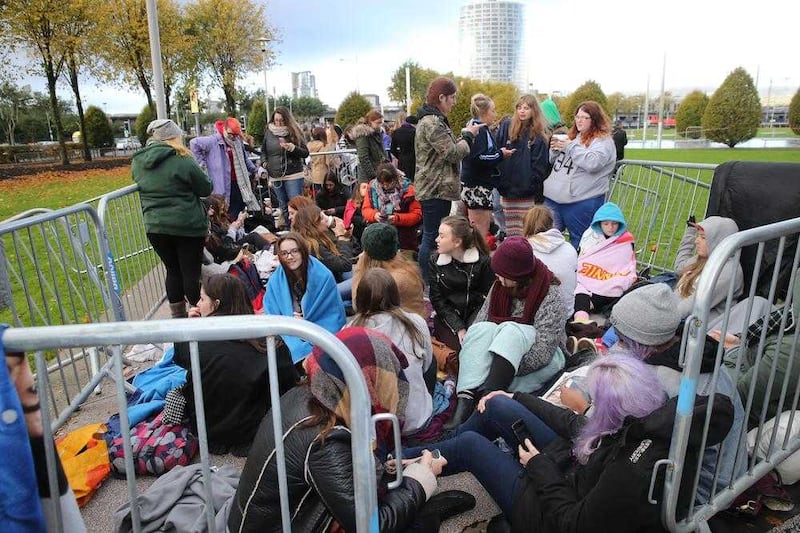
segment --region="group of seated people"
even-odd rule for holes
[[[598,209],[577,253],[556,228],[548,207],[534,206],[524,218],[524,236],[507,237],[491,254],[482,236],[463,215],[443,218],[430,262],[429,308],[418,266],[401,252],[401,234],[388,216],[371,211],[371,184],[360,211],[368,221],[360,240],[362,250],[353,266],[349,236],[333,207],[322,208],[298,196],[289,207],[292,231],[279,236],[272,247],[280,263],[265,287],[264,313],[306,319],[335,334],[350,349],[366,380],[373,414],[390,412],[400,418],[405,450],[394,450],[391,424],[378,423],[373,448],[379,476],[380,531],[411,530],[437,486],[437,476],[470,471],[499,505],[512,530],[661,530],[660,505],[647,502],[653,465],[668,455],[680,384],[680,334],[708,256],[724,237],[738,231],[734,221],[719,217],[689,221],[677,255],[674,274],[637,283],[634,241],[619,207],[609,202]],[[340,369],[327,354],[301,339],[284,335],[278,342],[278,364],[292,529],[307,530],[335,522],[346,531],[354,529],[353,481],[349,433],[350,395]],[[229,529],[239,531],[278,528],[280,509],[264,343],[253,340],[199,344],[209,441],[213,448],[239,450],[248,457],[229,517]],[[745,330],[769,309],[738,305],[731,309],[726,338],[709,327],[683,481],[690,488],[700,461],[698,503],[742,473],[745,464],[739,442],[748,425],[743,404],[751,376],[763,372],[752,358],[752,338]],[[207,279],[194,316],[253,313],[252,306],[229,274]],[[429,436],[439,367],[432,353],[435,340],[456,351],[456,398],[449,405],[447,422],[433,439]],[[731,283],[738,298],[744,289],[742,269],[733,259],[725,267],[713,295],[712,320],[721,318]],[[567,328],[589,322],[591,314],[607,313],[610,328],[603,338],[567,342]],[[731,349],[727,360],[744,371],[736,382],[724,369],[712,380],[718,342]],[[577,365],[585,369],[558,389],[558,402],[539,396]],[[384,484],[402,463],[404,475],[401,487],[388,490]],[[708,408],[713,412],[703,450],[700,437]],[[683,490],[680,505],[686,510],[691,490]],[[769,373],[757,379],[761,389],[769,388]],[[188,366],[188,356],[177,350],[175,360]],[[750,309],[750,317],[733,318],[739,309]],[[772,350],[776,358],[789,348],[780,344]],[[495,445],[499,437],[511,448],[510,453]],[[767,411],[769,418],[778,414],[776,405]]]

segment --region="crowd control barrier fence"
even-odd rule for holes
[[[113,371],[117,379],[116,395],[124,444],[126,477],[130,502],[137,502],[137,496],[125,392],[122,375],[122,348],[126,345],[149,342],[189,342],[200,455],[203,477],[208,531],[215,531],[212,500],[211,477],[198,348],[198,342],[267,337],[268,372],[282,514],[283,532],[291,531],[280,403],[275,341],[275,335],[290,335],[304,338],[328,353],[341,369],[351,395],[351,432],[357,532],[378,532],[377,497],[371,441],[371,403],[365,382],[355,359],[343,343],[328,332],[315,324],[293,318],[259,315],[247,316],[209,317],[202,319],[183,319],[19,328],[8,328],[2,340],[7,351],[34,352],[41,403],[49,400],[49,374],[40,370],[46,366],[43,350],[101,346],[113,352]],[[58,494],[52,426],[47,411],[43,411],[50,494]],[[138,505],[131,505],[132,525],[135,532],[142,531]],[[63,519],[59,508],[55,504],[52,512],[56,519],[56,531],[63,531]]]
[[[800,413],[797,409],[800,398],[800,360],[798,346],[798,329],[790,312],[799,302],[793,301],[793,287],[799,282],[800,247],[793,249],[789,244],[800,232],[800,217],[740,232],[726,238],[712,252],[699,279],[692,314],[687,318],[683,341],[684,345],[677,410],[669,458],[658,463],[653,473],[653,485],[660,467],[666,469],[662,523],[671,531],[710,531],[707,522],[714,514],[729,507],[739,495],[800,448]],[[707,453],[699,457],[696,464],[687,464],[687,452],[696,394],[713,396],[723,394],[740,403],[740,415],[728,435],[730,442],[717,448],[716,458],[709,465]],[[752,279],[757,280],[762,268],[773,271],[767,299],[757,296],[755,282],[743,288],[742,300],[737,303],[734,279],[719,279],[728,261],[738,262],[743,248],[756,246],[756,264]],[[719,331],[720,343],[716,351],[713,372],[700,374],[708,331]],[[778,284],[781,262],[785,253],[793,257],[791,278],[785,301],[778,300]],[[694,472],[691,484],[691,503],[688,509],[680,509],[678,504],[679,488],[687,471]],[[783,311],[771,315],[772,326],[748,330],[748,326],[770,309]],[[762,267],[765,247],[777,243],[778,254],[773,266]],[[715,290],[725,289],[724,313],[717,317],[711,310],[718,305],[712,300]],[[705,449],[712,416],[711,401],[704,417],[701,449]],[[732,332],[741,332],[740,337],[728,336]]]
[[[672,271],[674,259],[689,216],[694,214],[699,222],[705,217],[715,165],[703,164],[691,164],[668,162],[623,160],[612,180],[608,198],[620,207],[626,219],[628,230],[635,236],[638,266],[640,270],[651,266],[653,273]]]

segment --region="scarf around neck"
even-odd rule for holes
[[[539,260],[534,257],[535,266],[528,285],[520,296],[525,302],[521,318],[512,316],[513,303],[512,290],[503,286],[499,280],[495,281],[491,289],[488,316],[489,321],[499,324],[503,322],[513,321],[522,324],[532,325],[538,310],[548,292],[554,276],[550,270]]]
[[[398,183],[397,187],[391,191],[385,191],[382,185],[376,179],[373,183],[373,187],[378,199],[378,207],[382,216],[388,216],[400,211],[403,189],[402,185]]]
[[[287,126],[277,126],[274,124],[269,124],[268,126],[271,133],[277,137],[289,138],[289,130]]]
[[[226,145],[231,150],[233,167],[232,170],[235,174],[237,184],[240,190],[242,198],[248,211],[260,211],[260,207],[250,186],[249,173],[244,157],[244,149],[242,143],[238,138],[231,140],[224,134],[222,138]]]

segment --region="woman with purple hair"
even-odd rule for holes
[[[592,398],[592,416],[588,418],[529,394],[496,391],[484,397],[478,405],[478,412],[458,428],[454,437],[435,445],[447,461],[442,476],[467,471],[473,474],[496,501],[514,531],[560,532],[565,531],[663,531],[660,518],[660,505],[647,502],[652,470],[656,462],[668,456],[677,402],[669,400],[652,368],[637,359],[627,356],[609,356],[597,360],[591,365],[583,385]],[[707,445],[714,445],[726,435],[731,425],[732,409],[729,398],[718,396],[714,398],[715,415],[709,428]],[[685,465],[691,471],[699,447],[701,431],[693,431]],[[498,437],[518,445],[515,456],[504,453],[491,442]],[[708,397],[695,403],[695,413],[705,413]],[[415,458],[423,452],[421,448],[408,449],[404,456]],[[686,471],[682,479],[692,482],[695,473]],[[681,509],[688,502],[684,499],[678,502]],[[701,425],[704,417],[695,416]],[[663,475],[656,482],[663,485]]]

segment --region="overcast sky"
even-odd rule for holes
[[[650,94],[657,94],[661,84],[662,61],[666,53],[666,89],[681,92],[697,88],[712,91],[733,69],[742,65],[758,82],[759,91],[766,96],[771,79],[774,93],[781,87],[794,92],[800,82],[800,59],[790,21],[794,19],[795,0],[768,0],[760,3],[737,0],[672,0],[665,2],[631,0],[521,0],[526,5],[525,76],[531,86],[541,92],[570,92],[589,78],[597,81],[605,92],[643,93],[649,81]],[[274,43],[277,64],[268,71],[268,86],[279,94],[291,94],[290,72],[308,70],[315,74],[320,99],[335,108],[346,94],[357,88],[363,93],[377,93],[386,104],[390,76],[408,58],[436,71],[458,70],[457,26],[461,0],[370,0],[273,0],[266,3],[267,15],[280,32],[280,42]],[[138,112],[145,103],[144,96],[109,87],[97,87],[85,82],[85,103],[102,106],[109,112]],[[239,84],[253,90],[264,87],[264,71],[251,74]],[[38,90],[45,90],[44,79],[27,79]],[[66,98],[70,94],[66,86],[60,93]]]

